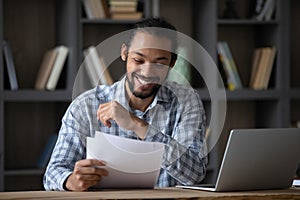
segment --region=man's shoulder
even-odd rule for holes
[[[172,81],[166,81],[164,85],[165,90],[167,90],[172,93],[176,95],[177,96],[185,96],[189,94],[194,94],[196,92],[194,88],[192,86],[188,85],[180,84],[176,82]]]
[[[93,101],[100,98],[106,98],[114,89],[114,85],[97,85],[97,86],[82,93],[76,97],[73,101],[74,102],[81,103],[79,102]]]

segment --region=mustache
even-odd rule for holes
[[[139,78],[147,82],[156,83],[158,83],[160,79],[159,77],[148,77],[135,73],[133,73],[132,76],[135,77]]]

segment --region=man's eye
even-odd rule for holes
[[[134,62],[139,64],[143,63],[143,60],[138,59],[134,58],[133,59]]]
[[[153,66],[157,68],[163,68],[168,66],[162,63],[153,63]]]

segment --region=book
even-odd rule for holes
[[[39,90],[43,90],[46,88],[46,84],[50,75],[52,69],[54,65],[55,60],[57,56],[57,51],[54,49],[49,49],[44,55],[40,66],[35,84],[35,89]]]
[[[90,81],[91,85],[94,87],[99,84],[101,84],[99,79],[100,75],[98,75],[92,60],[91,56],[89,56],[90,51],[89,49],[85,49],[83,53],[85,58],[84,65],[85,71],[86,71]]]
[[[137,2],[138,4],[137,0],[110,0],[109,2],[110,6],[121,6],[119,7],[126,6],[130,6],[137,7]]]
[[[107,18],[109,14],[108,9],[108,8],[107,4],[105,0],[82,0],[82,1],[86,15],[88,19],[102,19]]]
[[[10,84],[11,90],[18,90],[19,86],[18,85],[17,76],[16,74],[14,62],[12,52],[9,43],[7,41],[3,41],[2,44],[2,46],[4,54],[6,64],[6,68],[8,73],[8,76]]]
[[[57,46],[55,49],[56,52],[57,50],[57,55],[54,63],[48,80],[46,85],[46,89],[49,90],[53,90],[55,89],[61,73],[67,57],[69,51],[68,47],[64,46]]]
[[[135,12],[137,11],[136,8],[137,10],[136,6],[116,6],[112,5],[111,7],[110,5],[110,12],[114,13],[113,12],[117,13],[120,12],[118,13],[127,12]]]
[[[218,54],[226,75],[227,79],[227,85],[229,90],[233,90],[242,88],[242,84],[240,80],[236,65],[229,48],[226,42],[218,42],[217,44],[217,48]]]
[[[114,19],[129,20],[137,20],[142,18],[143,14],[142,12],[131,12],[133,13],[127,12],[129,13],[121,12],[113,12],[115,13],[111,13],[111,18]]]
[[[252,61],[252,68],[251,72],[250,83],[249,82],[250,87],[252,87],[254,83],[255,78],[257,71],[259,62],[261,55],[262,52],[260,48],[256,48],[254,51]]]
[[[222,42],[223,46],[224,50],[225,48],[225,53],[229,60],[230,65],[233,72],[234,79],[237,85],[236,86],[237,90],[238,88],[242,88],[242,82],[241,82],[237,67],[234,59],[232,55],[231,51],[227,42]]]
[[[276,53],[276,48],[274,45],[272,48],[271,46],[268,56],[268,61],[266,65],[266,68],[264,72],[266,72],[263,74],[262,87],[263,89],[267,89],[268,87],[269,82],[271,74],[274,64]]]
[[[110,0],[110,17],[113,19],[130,20],[134,20],[141,19],[144,13],[137,11],[137,7],[138,3],[137,0]]]
[[[273,67],[276,54],[276,47],[272,46],[274,47],[263,47],[255,49],[253,58],[252,73],[251,71],[250,85],[249,83],[250,88],[257,90],[266,89],[268,88],[268,86],[271,74]]]
[[[93,6],[90,0],[82,0],[82,2],[86,15],[87,18],[89,19],[93,19],[95,17],[93,11],[92,6],[93,8]]]
[[[44,148],[37,163],[37,167],[40,168],[46,168],[47,165],[50,159],[51,155],[56,143],[58,136],[58,134],[51,134],[48,139]]]
[[[92,65],[90,68],[90,66],[85,69],[95,69],[93,70],[97,76],[97,80],[100,80],[100,83],[105,85],[109,85],[113,84],[113,80],[108,70],[103,57],[98,54],[96,49],[95,46],[90,46],[86,51],[86,59],[91,60],[90,65]]]
[[[269,57],[271,53],[271,52],[270,48],[266,47],[262,49],[262,55],[259,63],[257,75],[257,79],[255,83],[256,87],[256,89],[264,89],[263,86],[263,84],[267,68]]]

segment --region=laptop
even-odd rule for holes
[[[291,188],[293,179],[296,173],[297,167],[300,161],[300,129],[296,128],[277,128],[275,129],[239,129],[231,130],[221,165],[217,180],[215,185],[191,185],[177,186],[175,187],[211,191],[232,191],[251,190]]]

